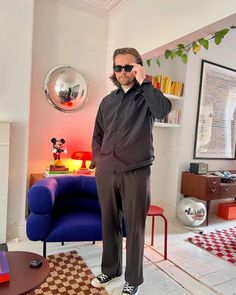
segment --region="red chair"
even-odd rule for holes
[[[154,242],[154,231],[155,221],[155,217],[158,216],[162,217],[164,221],[164,260],[167,260],[167,231],[168,225],[166,217],[164,215],[164,211],[162,208],[155,205],[150,205],[147,216],[152,216],[152,225],[151,242],[151,246],[153,246]]]

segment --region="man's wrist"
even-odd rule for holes
[[[144,81],[145,79],[145,77],[144,79],[138,80],[137,81],[141,86]]]

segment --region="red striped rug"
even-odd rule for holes
[[[211,232],[206,234],[198,235],[191,237],[187,238],[187,241],[205,250],[210,252],[210,253],[219,257],[227,261],[236,265],[236,227],[232,227],[234,228],[230,228],[221,230],[216,230],[215,232]]]

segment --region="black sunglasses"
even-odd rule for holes
[[[123,66],[119,65],[114,65],[116,66],[113,66],[114,71],[117,72],[121,72],[122,70],[123,68],[125,72],[131,72],[133,68],[133,66],[131,65],[127,65]]]

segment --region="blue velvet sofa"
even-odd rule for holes
[[[84,241],[97,241],[102,240],[102,236],[101,213],[97,194],[95,176],[82,176],[77,176],[49,177],[38,181],[29,189],[28,196],[28,205],[30,212],[26,222],[26,232],[29,239],[35,241],[39,240],[43,242],[43,256],[46,257],[46,243],[49,242]]]

